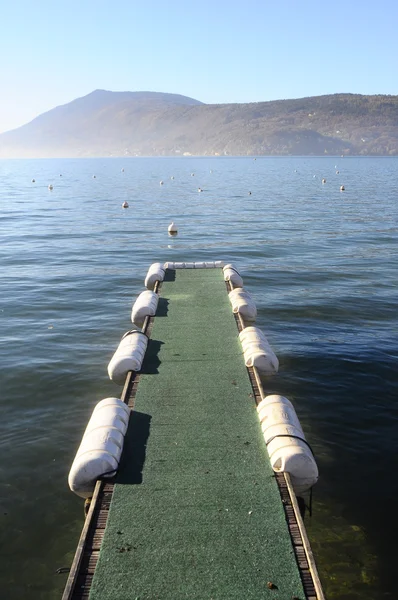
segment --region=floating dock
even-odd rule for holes
[[[232,313],[228,293],[233,288],[224,281],[222,268],[167,268],[163,282],[156,284],[159,301],[155,317],[146,317],[143,329],[149,341],[141,371],[128,373],[121,398],[132,409],[119,470],[115,479],[98,479],[62,600],[236,600],[322,600],[324,596],[289,475],[274,472],[270,463],[256,408],[264,396],[261,381],[255,368],[245,366],[238,334],[245,324],[241,317]]]

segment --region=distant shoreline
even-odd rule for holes
[[[209,105],[187,97],[170,94],[142,92],[119,93],[97,90],[90,94],[42,114],[22,127],[0,134],[0,158],[23,158],[186,157],[206,156],[210,157],[311,156],[398,156],[398,96],[343,94],[254,103]]]

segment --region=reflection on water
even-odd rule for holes
[[[70,565],[82,526],[83,504],[67,488],[67,474],[93,406],[99,399],[121,393],[107,378],[106,368],[123,332],[129,329],[131,303],[141,290],[148,265],[156,261],[197,261],[221,259],[235,263],[258,306],[258,325],[264,329],[280,360],[280,374],[266,383],[267,391],[284,394],[293,402],[320,466],[320,480],[315,489],[314,516],[306,522],[327,596],[334,599],[395,598],[395,542],[398,531],[394,513],[398,484],[393,474],[398,413],[396,262],[394,249],[398,236],[396,201],[397,159],[343,159],[326,158],[112,159],[0,161],[0,217],[2,281],[0,304],[1,340],[1,446],[5,457],[0,470],[0,535],[8,556],[0,563],[0,582],[8,600],[48,600],[60,597],[67,575],[56,575],[57,568]],[[171,239],[166,229],[172,220],[178,225],[179,235]],[[130,209],[122,210],[122,201],[128,201]]]

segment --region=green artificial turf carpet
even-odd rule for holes
[[[90,600],[289,600],[295,596],[301,600],[305,597],[288,530],[278,489],[269,461],[238,336],[221,269],[183,269],[167,272],[137,392],[134,411],[130,420],[120,469],[118,474],[103,542],[90,594]],[[269,589],[267,582],[273,582],[275,589]]]

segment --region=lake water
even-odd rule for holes
[[[327,597],[340,600],[396,598],[397,525],[398,337],[397,267],[398,215],[397,204],[398,158],[163,158],[0,161],[1,294],[0,299],[1,414],[0,511],[1,532],[0,597],[9,600],[50,600],[60,598],[67,576],[56,574],[57,568],[70,566],[83,524],[83,502],[69,491],[66,478],[92,408],[102,398],[120,394],[120,389],[108,380],[106,367],[123,333],[130,328],[131,302],[141,290],[148,266],[154,261],[223,259],[235,263],[258,306],[258,324],[266,333],[280,361],[280,373],[267,384],[267,391],[284,394],[293,402],[320,468],[320,480],[314,490],[313,516],[305,521]],[[179,227],[178,237],[169,238],[166,227],[173,219]],[[130,208],[123,210],[120,204],[127,199]]]

